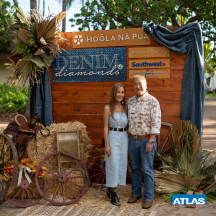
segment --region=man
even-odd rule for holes
[[[131,173],[132,189],[132,195],[128,202],[129,203],[134,203],[141,198],[142,189],[141,185],[142,175],[143,170],[145,187],[144,196],[144,202],[142,207],[146,209],[150,208],[152,204],[154,196],[154,174],[153,163],[155,152],[157,146],[155,137],[160,133],[161,121],[161,112],[159,103],[156,98],[152,96],[146,91],[147,87],[147,83],[145,77],[140,75],[133,76],[133,85],[136,96],[131,97],[127,102],[128,106],[128,112],[129,128],[128,130],[130,134],[129,143],[129,148],[128,152],[131,162],[132,169]]]

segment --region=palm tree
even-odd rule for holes
[[[18,3],[17,0],[13,0],[15,6],[18,7]]]
[[[37,9],[37,4],[36,0],[30,0],[30,9],[32,10],[33,9]]]
[[[66,12],[71,6],[74,1],[75,0],[58,0],[59,3],[62,3],[62,11],[65,11]],[[62,32],[65,32],[66,30],[66,16],[62,22]],[[82,1],[84,5],[84,0],[82,0]]]
[[[40,11],[40,0],[38,0],[38,11]]]

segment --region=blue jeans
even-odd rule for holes
[[[137,140],[131,137],[129,139],[129,148],[128,152],[131,162],[132,169],[131,173],[132,189],[132,195],[135,196],[141,196],[142,190],[141,184],[142,176],[142,172],[143,170],[144,177],[145,189],[144,193],[145,201],[153,201],[154,195],[154,173],[153,162],[156,149],[157,145],[155,139],[154,142],[153,147],[151,151],[147,153],[145,153],[146,145],[149,139],[149,138],[145,139]]]

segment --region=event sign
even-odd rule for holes
[[[160,47],[140,47],[130,48],[128,49],[129,53],[129,58],[141,58],[158,57],[168,57],[170,56],[169,49],[165,48],[167,47],[162,46]]]
[[[55,58],[52,64],[52,83],[69,82],[93,82],[116,81],[127,81],[126,60],[126,47],[117,47],[115,48],[107,48],[87,49],[73,50],[69,50],[62,52],[59,56]]]
[[[141,59],[130,60],[129,63],[129,69],[133,69],[148,68],[166,68],[170,67],[170,60],[168,59],[160,59],[156,58],[158,59],[145,59],[139,60]]]
[[[156,69],[140,70],[129,70],[129,78],[131,79],[136,75],[141,75],[146,77],[147,78],[170,78],[170,70],[166,68],[164,69]]]
[[[133,28],[129,29],[123,29],[109,30],[91,31],[73,32],[72,41],[68,41],[73,44],[73,48],[80,49],[78,48],[83,48],[104,47],[120,46],[141,45],[150,45],[150,36],[147,35],[143,30],[143,28]]]

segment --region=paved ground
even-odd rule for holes
[[[94,208],[85,207],[81,207],[74,205],[64,207],[52,206],[47,206],[47,212],[43,213],[41,212],[43,205],[35,211],[35,208],[31,207],[24,209],[17,208],[13,206],[6,202],[0,206],[0,216],[7,215],[27,216],[34,215],[59,215],[57,216],[64,215],[86,215],[90,216],[91,215],[95,216],[97,215],[101,216],[102,215],[106,216],[113,215],[131,215],[138,216],[136,215],[149,216],[186,216],[184,215],[191,216],[216,216],[216,201],[212,203],[208,203],[205,207],[190,208],[180,207],[174,207],[171,205],[166,205],[149,211],[141,210],[138,212],[134,212],[133,208],[129,209],[124,209],[119,211],[117,207],[110,205],[109,213],[104,213],[107,211],[103,208],[97,212]],[[206,98],[205,105],[204,117],[203,126],[203,149],[216,149],[216,98]],[[7,122],[1,122],[0,127],[7,125]],[[128,214],[125,212],[131,212]]]
[[[216,97],[214,98],[206,98],[205,101],[204,115],[203,126],[203,141],[202,143],[203,149],[215,149],[216,147]]]

